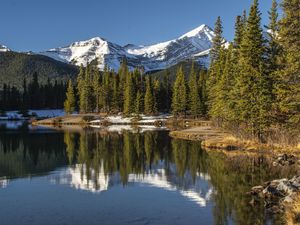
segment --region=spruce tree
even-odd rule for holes
[[[143,97],[140,91],[138,91],[136,95],[135,104],[135,108],[134,110],[137,115],[143,112]]]
[[[179,66],[181,67],[177,70],[176,79],[173,88],[172,105],[172,109],[174,116],[186,114],[186,112],[188,104],[187,87],[183,70],[182,66]]]
[[[231,58],[232,45],[231,47],[230,45],[229,50],[224,49],[226,48],[221,48],[220,53],[220,57],[217,66],[223,69],[217,69],[218,75],[217,73],[218,80],[217,78],[214,88],[213,86],[214,91],[213,100],[211,101],[211,105],[209,113],[212,118],[219,121],[224,121],[226,112],[225,110],[226,106],[226,102],[229,89],[228,87],[229,85],[228,77],[229,75],[229,66]]]
[[[234,43],[234,47],[237,49],[239,49],[241,44],[244,30],[244,24],[243,20],[241,16],[237,16],[235,26],[235,32]]]
[[[84,113],[91,112],[93,111],[94,107],[94,100],[92,83],[91,68],[89,64],[88,64],[85,70],[84,79],[80,80],[82,79],[80,77],[79,95],[80,105],[79,103],[80,108],[80,112]]]
[[[125,114],[129,114],[133,113],[135,108],[134,109],[135,103],[135,96],[133,80],[132,75],[133,74],[129,73],[126,78],[125,88],[124,93],[124,106],[123,111]]]
[[[102,94],[101,99],[100,101],[103,107],[105,112],[109,112],[112,105],[111,88],[111,84],[110,80],[111,74],[108,67],[106,66],[105,66],[102,78],[101,92]],[[123,98],[122,99],[123,101]]]
[[[189,107],[191,115],[196,117],[200,115],[201,113],[201,102],[198,84],[197,75],[195,70],[195,66],[193,61],[189,78]]]
[[[67,114],[70,114],[74,112],[75,110],[75,98],[73,85],[71,80],[69,80],[68,85],[68,87],[66,95],[66,99],[64,103],[64,109]]]
[[[274,73],[277,69],[278,65],[277,61],[281,50],[279,43],[278,33],[279,31],[279,27],[278,18],[279,16],[277,10],[278,12],[278,5],[276,0],[273,0],[272,5],[271,11],[269,12],[269,16],[270,22],[268,26],[265,27],[268,29],[268,33],[267,54],[267,68],[269,73]]]
[[[101,94],[102,96],[101,88],[101,84],[100,79],[101,79],[99,71],[97,67],[95,67],[94,69],[93,82],[92,80],[93,93],[95,101],[95,111],[98,112],[100,111],[101,103]]]
[[[279,43],[282,47],[282,51],[280,57],[280,61],[279,68],[277,73],[279,79],[276,86],[276,93],[279,112],[278,111],[278,116],[281,122],[287,122],[291,126],[299,127],[300,121],[300,37],[300,22],[299,18],[300,6],[300,0],[283,0],[282,4],[283,12],[283,16],[279,24],[280,27],[278,37]]]
[[[207,114],[207,103],[208,99],[207,84],[207,79],[208,73],[206,69],[201,69],[199,73],[198,86],[199,94],[201,102],[201,107],[200,105],[201,111],[201,116],[206,116]]]
[[[210,51],[211,62],[209,70],[209,74],[207,82],[208,87],[211,87],[209,88],[208,97],[208,107],[211,108],[211,105],[214,100],[216,94],[217,94],[215,90],[214,89],[221,73],[222,73],[223,65],[222,66],[223,58],[222,60],[223,55],[221,55],[222,51],[223,39],[223,35],[222,37],[223,31],[222,22],[219,16],[216,22],[214,32],[215,32],[215,36],[213,40],[213,43],[212,48]]]
[[[144,99],[144,112],[147,116],[148,115],[154,114],[154,101],[153,90],[150,78],[148,76],[146,79],[146,91]]]
[[[120,112],[121,104],[121,99],[120,99],[121,94],[119,88],[119,74],[112,73],[112,107],[113,111],[118,112]]]
[[[219,59],[219,55],[221,47],[222,46],[224,42],[223,36],[223,28],[221,18],[219,15],[215,24],[214,32],[215,36],[213,39],[212,43],[212,47],[210,51],[211,63],[212,64]]]
[[[163,79],[162,84],[163,92],[160,97],[162,106],[162,110],[165,112],[170,112],[171,108],[172,90],[172,83],[169,69],[166,69],[164,74],[163,75]]]
[[[247,124],[252,134],[262,140],[262,135],[270,123],[269,118],[269,112],[271,104],[271,93],[269,79],[265,69],[264,62],[265,48],[263,35],[261,25],[261,14],[258,7],[258,0],[254,0],[253,4],[252,4],[247,22],[245,31],[241,45],[239,65],[240,70],[237,78],[236,79],[236,87],[238,92],[237,106],[238,113],[240,121]]]
[[[161,88],[161,84],[159,80],[157,79],[155,79],[153,83],[153,88],[154,104],[154,112],[161,111],[162,106],[161,103],[160,99],[162,92]]]

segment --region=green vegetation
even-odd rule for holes
[[[23,80],[26,79],[29,83],[32,79],[32,74],[37,73],[39,77],[39,80],[43,85],[47,83],[49,78],[52,84],[55,80],[60,83],[61,81],[66,82],[69,78],[74,78],[78,71],[77,67],[75,66],[60,62],[45,56],[39,55],[22,53],[12,52],[0,52],[0,84],[6,84],[19,90],[22,90],[23,86]],[[0,85],[0,91],[3,87],[3,85]]]
[[[69,79],[74,78],[78,71],[77,67],[57,61],[45,56],[11,52],[0,52],[0,110],[4,111],[9,110],[23,110],[32,109],[55,108],[62,108],[65,97],[65,89],[66,91],[65,82]]]
[[[238,16],[235,24],[236,29],[234,42],[227,47],[221,42],[222,38],[222,27],[220,18],[218,18],[215,30],[216,34],[212,51],[212,62],[209,71],[208,85],[210,88],[208,99],[210,117],[220,125],[226,127],[230,127],[234,129],[236,134],[239,129],[249,137],[265,142],[268,138],[276,133],[282,132],[281,128],[287,128],[289,129],[299,127],[300,119],[300,100],[299,96],[300,86],[300,53],[299,30],[300,22],[297,15],[299,11],[299,1],[283,1],[283,16],[279,21],[277,10],[278,6],[277,2],[273,0],[272,8],[269,13],[270,17],[270,22],[268,26],[268,38],[265,40],[261,23],[261,15],[259,8],[258,0],[254,0],[247,19],[245,16]]]
[[[74,88],[71,80],[69,80],[68,85],[67,93],[66,95],[66,99],[64,103],[64,108],[66,113],[69,114],[74,112],[75,110],[75,99]]]
[[[0,111],[13,110],[21,110],[24,112],[29,109],[46,109],[44,108],[57,109],[62,108],[64,103],[66,87],[65,83],[56,81],[52,83],[49,78],[45,85],[40,83],[38,73],[34,73],[30,82],[28,84],[26,79],[23,80],[23,86],[21,90],[18,90],[16,87],[8,85],[4,83],[0,92]]]
[[[77,97],[76,105],[78,105],[78,110],[82,113],[98,112],[113,113],[121,112],[127,115],[143,113],[147,115],[152,115],[163,112],[168,113],[172,110],[175,115],[180,116],[190,115],[196,117],[206,116],[206,102],[207,98],[206,87],[207,71],[203,69],[199,69],[193,61],[191,69],[190,67],[190,74],[185,75],[182,64],[178,67],[174,81],[171,80],[173,76],[168,69],[162,73],[162,77],[158,78],[154,75],[143,75],[140,70],[136,69],[132,71],[129,70],[124,59],[118,72],[110,71],[106,67],[103,73],[99,73],[97,63],[93,62],[89,64],[85,67],[81,66],[77,79],[76,91]],[[68,104],[64,110],[69,111]]]

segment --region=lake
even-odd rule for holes
[[[256,224],[282,224],[281,215],[273,216],[266,211],[262,202],[257,203],[255,207],[250,205],[251,197],[245,194],[253,187],[271,179],[283,177],[292,177],[295,172],[291,169],[275,169],[269,160],[261,156],[248,156],[232,155],[228,156],[218,151],[206,151],[201,149],[200,143],[173,139],[169,137],[167,130],[158,130],[136,129],[131,130],[105,129],[72,129],[59,130],[47,128],[33,127],[18,122],[2,123],[0,125],[0,225],[77,225],[86,224],[117,225],[121,224],[174,225],[213,224],[218,225],[229,224],[251,225]]]

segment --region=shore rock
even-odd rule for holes
[[[264,186],[256,186],[252,188],[250,194],[259,198],[263,198],[265,202],[265,206],[268,212],[275,213],[281,212],[282,204],[283,203],[290,203],[294,201],[294,197],[296,193],[300,192],[300,174],[299,176],[295,176],[291,179],[281,179],[275,180],[268,182],[265,183]],[[253,201],[250,203],[254,203],[254,199]]]

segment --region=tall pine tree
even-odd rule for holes
[[[64,109],[67,114],[73,113],[75,110],[75,97],[73,85],[71,80],[69,80],[68,85],[68,87],[66,95],[66,99],[64,103]]]
[[[270,114],[269,114],[271,103],[271,93],[269,79],[265,69],[264,62],[265,48],[263,35],[261,25],[261,14],[258,7],[258,0],[254,0],[253,4],[252,4],[247,22],[246,27],[241,46],[239,65],[240,70],[236,79],[236,87],[238,92],[237,107],[240,121],[248,125],[249,129],[255,137],[258,137],[261,141],[265,130],[270,124],[269,118]]]
[[[144,112],[146,115],[150,115],[155,113],[155,104],[154,100],[152,84],[150,79],[148,76],[146,79],[146,91],[144,99]]]
[[[187,87],[185,78],[182,66],[179,66],[181,67],[177,70],[176,79],[173,88],[172,105],[172,109],[173,113],[175,116],[180,115],[185,115],[187,110],[188,104]]]
[[[198,84],[197,74],[195,70],[195,66],[193,61],[189,78],[189,107],[191,115],[197,117],[201,114],[201,102],[199,89]]]
[[[280,44],[282,48],[282,52],[280,58],[280,67],[278,71],[279,82],[277,82],[276,89],[276,93],[279,111],[278,116],[281,122],[286,122],[290,124],[290,126],[299,126],[300,122],[300,37],[300,21],[299,17],[300,7],[300,0],[283,0],[282,7],[284,12],[283,17],[280,21],[280,28],[278,38]]]

